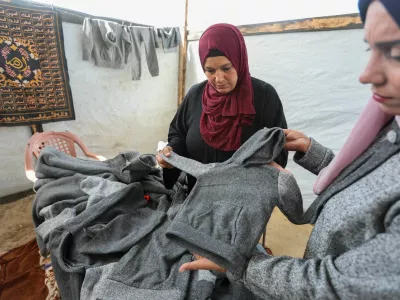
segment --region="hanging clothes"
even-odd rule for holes
[[[159,68],[157,56],[156,51],[156,46],[154,29],[150,27],[145,27],[131,26],[126,28],[129,35],[132,49],[128,59],[131,64],[131,74],[133,80],[140,80],[141,76],[141,48],[142,42],[144,43],[146,58],[147,63],[150,74],[154,77],[159,75]]]
[[[161,28],[157,28],[157,35],[160,39],[165,53],[173,52],[177,51],[181,42],[180,30],[179,27],[165,27]]]
[[[83,37],[82,41],[83,49],[83,60],[88,61],[93,57],[96,66],[119,69],[123,68],[127,61],[128,57],[128,53],[132,47],[130,36],[123,26],[117,23],[98,19],[93,19],[85,18],[83,25]]]

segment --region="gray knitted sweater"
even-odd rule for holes
[[[273,161],[281,151],[285,142],[284,130],[277,128],[268,129],[264,128],[255,133],[249,140],[240,147],[230,159],[222,163],[202,164],[196,161],[182,157],[174,153],[169,157],[163,157],[167,162],[197,178],[196,184],[167,231],[167,237],[193,252],[209,258],[240,275],[249,257],[253,254],[253,250],[266,226],[274,207],[278,206],[281,210],[292,222],[301,223],[303,212],[302,197],[294,177],[289,173],[278,170],[266,163]]]
[[[85,18],[83,26],[83,34],[82,39],[83,51],[82,56],[83,60],[89,61],[91,57],[93,57],[96,65],[102,67],[121,69],[127,62],[129,53],[132,47],[130,37],[125,27],[117,23],[103,20]]]
[[[315,224],[303,259],[281,256],[277,257],[262,255],[252,257],[240,282],[257,294],[266,299],[400,299],[400,132],[398,124],[394,121],[384,129],[371,147],[359,158],[344,170],[339,176],[314,202],[306,213],[308,219]],[[295,159],[299,164],[316,174],[333,159],[333,153],[313,140],[309,151],[304,155],[296,154]],[[228,271],[228,276],[234,281],[235,275]]]

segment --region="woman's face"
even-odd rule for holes
[[[238,77],[237,72],[230,61],[224,56],[218,56],[216,57],[208,57],[205,62],[204,66],[205,74],[207,78],[210,83],[218,92],[222,94],[226,94],[232,91],[235,87],[237,83]]]
[[[365,70],[360,77],[360,82],[364,84],[372,84],[373,98],[380,103],[381,109],[389,114],[396,115],[400,115],[400,30],[397,24],[379,1],[373,1],[369,7],[365,25],[365,38],[370,47],[371,53],[370,60]]]

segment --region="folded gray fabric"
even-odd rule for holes
[[[43,185],[59,179],[61,179],[78,174],[86,176],[99,176],[106,179],[114,181],[119,181],[127,184],[141,180],[147,177],[158,182],[162,185],[163,180],[161,170],[157,168],[157,163],[154,155],[140,155],[139,153],[132,151],[121,153],[114,158],[104,161],[94,161],[81,159],[70,156],[47,145],[42,151],[35,168],[35,174],[38,179],[33,186],[37,191]]]
[[[63,225],[69,220],[76,216],[76,212],[75,210],[70,208],[66,208],[58,215],[46,221],[40,225],[35,229],[36,234],[46,243],[48,242],[49,235],[50,235],[52,231],[59,227]]]
[[[181,265],[191,260],[191,255],[183,248],[168,240],[165,236],[165,232],[170,223],[166,221],[154,226],[152,233],[137,239],[135,244],[131,245],[130,249],[126,253],[117,263],[94,269],[88,268],[82,288],[81,299],[89,300],[104,299],[110,300],[133,299],[143,300],[154,299],[182,300],[186,299],[187,291],[190,284],[190,272],[186,272],[180,273],[178,270]],[[141,233],[142,227],[133,228],[137,233]],[[150,219],[146,221],[150,224],[153,224]],[[145,218],[141,218],[142,222],[146,222]]]
[[[179,268],[182,264],[193,260],[190,252],[167,238],[166,232],[176,214],[184,202],[187,188],[183,185],[170,191],[165,188],[162,181],[161,170],[157,168],[154,155],[140,155],[134,152],[123,153],[112,159],[104,162],[86,161],[68,156],[50,147],[46,147],[39,158],[37,168],[37,196],[34,203],[33,213],[38,237],[43,236],[43,248],[50,251],[53,267],[62,299],[84,300],[99,299],[157,299],[180,300],[225,299],[236,300],[247,299],[240,296],[248,293],[244,287],[236,291],[235,284],[225,284],[219,289],[220,281],[209,271],[179,272]],[[219,292],[217,297],[212,296],[217,284]],[[171,209],[171,198],[174,204]]]
[[[87,204],[87,207],[95,204],[100,201],[104,198],[126,187],[126,184],[123,183],[110,181],[102,178],[101,177],[89,176],[80,183],[80,189],[84,192],[89,196]]]
[[[108,264],[119,260],[124,253],[115,248],[111,254],[107,250],[110,245],[107,242],[108,238],[112,244],[111,230],[108,235],[106,229],[98,234],[103,234],[103,240],[95,233],[119,216],[124,214],[136,212],[138,209],[146,207],[147,204],[143,197],[143,192],[139,182],[127,185],[124,189],[117,191],[85,209],[82,213],[67,221],[61,226],[52,231],[46,246],[52,256],[52,265],[56,267],[55,276],[63,299],[80,299],[79,295],[85,272],[88,267],[94,267]],[[91,244],[98,250],[94,253],[85,253],[84,248],[94,238],[100,242]],[[137,236],[141,236],[139,232]]]
[[[246,262],[252,255],[254,250],[275,206],[279,207],[282,212],[294,223],[302,223],[303,209],[301,193],[294,177],[290,174],[269,165],[281,151],[285,142],[284,130],[277,128],[268,129],[264,128],[256,133],[236,151],[232,158],[222,163],[216,163],[204,165],[196,161],[182,157],[174,153],[169,157],[162,156],[170,164],[197,178],[196,184],[167,231],[167,237],[187,249],[210,259],[234,273],[241,275],[245,267]]]
[[[35,174],[38,179],[33,186],[37,192],[32,208],[32,216],[35,227],[37,227],[46,220],[45,215],[54,217],[61,213],[63,209],[69,208],[73,208],[78,216],[86,207],[89,196],[85,192],[81,190],[81,182],[89,176],[95,176],[103,178],[109,181],[118,181],[127,184],[143,180],[146,186],[146,190],[158,191],[161,193],[166,190],[162,183],[162,177],[161,170],[157,168],[157,164],[154,155],[141,155],[136,152],[125,152],[120,154],[114,158],[106,161],[91,161],[72,157],[52,147],[48,146],[43,149],[39,157],[35,170]],[[45,243],[39,235],[37,235],[37,241],[42,254],[46,254],[46,248]],[[165,202],[163,206],[168,206]]]

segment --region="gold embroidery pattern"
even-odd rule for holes
[[[55,277],[54,271],[51,265],[51,260],[49,255],[45,257],[41,256],[40,257],[40,263],[41,267],[45,270],[45,281],[44,283],[47,287],[49,292],[46,298],[46,300],[58,300],[62,299],[60,298],[58,286]]]
[[[26,40],[18,38],[14,38],[7,36],[0,36],[0,74],[2,75],[0,83],[0,92],[3,87],[33,87],[42,85],[42,79],[39,61],[39,56],[34,43],[32,40]]]
[[[67,120],[74,120],[75,117],[64,50],[63,37],[60,14],[52,10],[43,8],[36,8],[19,4],[10,4],[2,2],[0,6],[0,126],[16,126]]]

